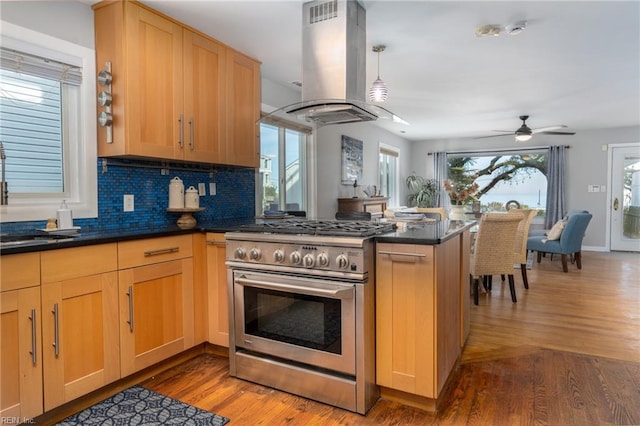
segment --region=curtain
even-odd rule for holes
[[[566,181],[565,172],[566,150],[566,146],[551,146],[549,148],[547,178],[547,199],[546,206],[545,229],[549,229],[559,220],[563,217],[566,208],[565,195]]]
[[[449,197],[446,196],[446,192],[444,190],[443,183],[447,176],[447,156],[446,152],[436,152],[433,154],[434,160],[434,178],[438,183],[440,187],[440,190],[435,203],[435,206],[449,208]]]

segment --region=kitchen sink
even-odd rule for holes
[[[0,248],[8,248],[20,246],[39,245],[53,243],[72,239],[74,237],[59,235],[54,235],[38,234],[33,233],[31,234],[0,234]]]

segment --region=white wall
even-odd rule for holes
[[[0,15],[2,20],[80,45],[91,49],[95,48],[93,11],[90,5],[74,1],[0,1]]]
[[[570,146],[567,155],[567,209],[588,209],[593,215],[584,242],[585,249],[603,250],[607,247],[606,232],[608,225],[606,221],[608,187],[607,192],[591,193],[587,192],[587,184],[607,185],[608,171],[608,152],[602,150],[603,145],[623,143],[640,143],[640,127],[629,127],[578,131],[574,137],[563,136],[537,135],[526,143],[517,143],[509,136],[487,139],[456,139],[413,142],[411,152],[413,169],[427,177],[433,177],[432,158],[428,153],[438,151],[453,151],[498,148],[509,148],[560,145],[564,144]],[[518,198],[514,193],[514,199]]]

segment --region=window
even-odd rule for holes
[[[531,150],[511,150],[487,152],[447,153],[448,168],[447,173],[448,178],[454,182],[477,183],[479,187],[478,197],[483,211],[504,211],[506,202],[516,201],[524,208],[539,209],[539,216],[543,215],[546,207],[547,173],[547,149],[533,149]]]
[[[307,209],[306,172],[306,147],[307,133],[299,129],[289,128],[287,123],[283,121],[276,122],[270,121],[274,124],[261,123],[261,154],[259,180],[257,187],[258,193],[258,214],[262,214],[264,210],[292,210],[303,211]]]
[[[399,206],[398,195],[398,165],[399,153],[392,148],[383,144],[380,144],[379,151],[379,176],[378,183],[381,194],[389,198],[388,203],[390,207]]]
[[[64,199],[72,209],[75,217],[97,217],[96,115],[95,77],[95,52],[90,49],[7,23],[1,22],[2,48],[0,56],[0,136],[6,156],[5,176],[8,183],[9,199],[8,206],[1,206],[2,222],[42,220],[52,216]]]

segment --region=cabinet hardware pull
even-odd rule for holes
[[[226,240],[206,240],[206,243],[210,245],[226,245]]]
[[[31,355],[34,366],[37,362],[36,345],[36,310],[32,308],[31,312],[31,316],[29,318],[31,321],[31,334],[32,332],[31,341],[31,351],[29,352]]]
[[[401,252],[383,251],[378,251],[379,254],[394,255],[402,256],[415,257],[423,258],[427,256],[425,254],[417,253],[405,253]]]
[[[59,319],[58,304],[56,303],[55,302],[52,312],[54,316],[54,340],[53,345],[55,349],[54,353],[57,358],[59,355],[60,346],[59,337]]]
[[[179,145],[182,149],[184,146],[184,133],[183,118],[183,114],[180,114],[179,121],[180,128],[179,141]]]
[[[179,246],[174,246],[176,247],[171,247],[153,250],[149,250],[144,252],[144,256],[147,257],[162,254],[170,253],[179,251]]]
[[[134,318],[133,311],[134,307],[133,294],[133,287],[129,285],[128,292],[125,294],[128,296],[129,306],[129,320],[126,322],[128,323],[130,327],[130,331],[133,332],[134,328]]]
[[[190,128],[190,143],[189,141],[190,148],[193,152],[194,148],[194,121],[193,117],[192,117],[189,122]]]

